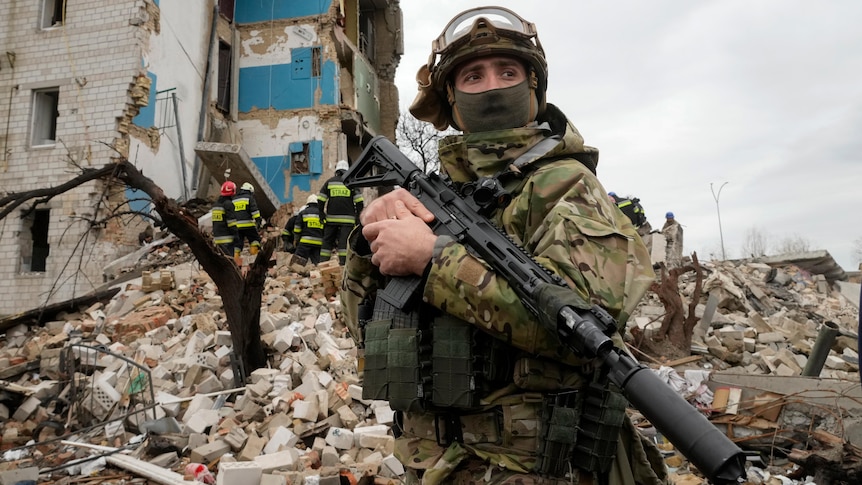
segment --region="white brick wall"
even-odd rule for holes
[[[40,1],[0,2],[0,43],[4,51],[15,52],[14,70],[5,56],[0,55],[0,135],[8,154],[4,163],[0,152],[0,184],[4,191],[24,191],[59,184],[73,177],[67,156],[67,148],[75,158],[90,150],[91,160],[80,160],[83,165],[99,167],[109,162],[113,152],[99,142],[110,143],[121,136],[116,132],[117,122],[129,101],[128,88],[141,71],[142,53],[149,49],[139,44],[138,38],[149,39],[149,35],[138,35],[140,28],[128,24],[136,0],[67,0],[66,26],[49,30],[38,29]],[[104,250],[90,237],[85,237],[86,226],[74,220],[76,216],[93,213],[102,188],[95,183],[90,183],[50,201],[49,252],[47,271],[43,273],[20,273],[19,235],[23,227],[18,210],[0,222],[0,293],[8,297],[0,299],[0,315],[13,313],[86,294],[102,283],[101,270],[109,253],[111,259],[117,256],[114,251]],[[60,89],[58,110],[57,139],[64,141],[51,148],[29,148],[32,85],[49,86],[56,82]],[[4,121],[8,109],[10,119],[8,126]]]

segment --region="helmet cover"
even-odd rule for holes
[[[523,60],[528,71],[528,77],[538,102],[538,115],[545,110],[548,69],[544,51],[538,38],[535,25],[525,20],[510,10],[500,7],[478,7],[463,12],[451,20],[439,37],[432,42],[432,51],[427,64],[422,66],[417,73],[418,93],[409,109],[412,115],[418,119],[432,123],[439,130],[444,130],[449,126],[458,127],[452,117],[452,89],[450,76],[459,65],[471,59],[492,55],[507,55]]]

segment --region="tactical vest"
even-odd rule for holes
[[[540,474],[562,477],[574,467],[593,473],[607,472],[614,458],[619,434],[625,418],[626,399],[619,393],[608,388],[599,377],[576,389],[561,389],[565,373],[573,370],[553,361],[529,357],[467,323],[426,305],[418,312],[404,313],[378,296],[364,331],[365,356],[363,400],[388,400],[392,409],[402,412],[411,427],[425,426],[427,435],[434,437],[439,445],[446,446],[455,441],[469,444],[502,447],[527,456]],[[483,406],[481,400],[493,392],[513,384],[524,392],[513,397],[514,401],[490,407]]]

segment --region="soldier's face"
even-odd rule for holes
[[[456,70],[454,76],[454,86],[456,90],[466,93],[479,93],[491,90],[511,87],[523,82],[527,79],[526,69],[519,59],[503,55],[492,55],[474,59],[461,64]]]

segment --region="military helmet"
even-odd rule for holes
[[[220,191],[221,196],[230,196],[236,194],[236,184],[231,181],[227,181],[222,184]]]
[[[254,187],[250,182],[246,182],[242,184],[241,189],[244,190],[251,191],[249,192],[254,192]]]
[[[545,110],[548,69],[544,53],[534,24],[525,20],[509,9],[498,7],[479,7],[464,11],[452,19],[437,39],[432,42],[432,51],[427,64],[422,66],[416,76],[419,91],[409,110],[418,119],[432,123],[439,130],[445,130],[449,126],[458,127],[453,119],[451,106],[454,98],[450,76],[457,66],[470,59],[491,55],[510,55],[523,61],[528,70],[528,75],[538,103],[538,115]]]

